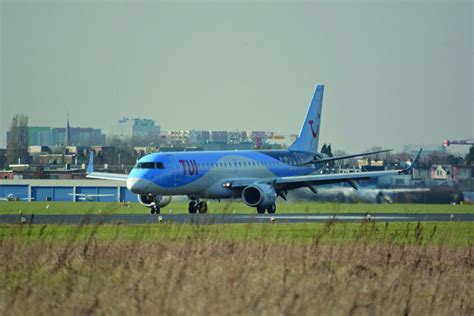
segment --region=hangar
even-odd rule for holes
[[[126,186],[115,181],[103,180],[72,180],[26,179],[20,180],[0,180],[0,197],[5,197],[10,194],[14,194],[17,198],[24,199],[28,198],[34,201],[50,201],[73,202],[87,202],[71,194],[105,194],[113,196],[103,196],[97,197],[93,200],[100,202],[137,202],[137,196],[133,193],[127,190]]]

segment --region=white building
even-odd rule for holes
[[[117,137],[124,138],[149,137],[154,137],[159,138],[160,134],[160,125],[155,125],[155,121],[150,119],[132,118],[132,119],[125,117],[120,119],[116,124],[112,126],[110,134]]]
[[[431,178],[437,180],[445,180],[452,179],[453,169],[452,171],[452,166],[448,165],[432,165],[431,170]]]

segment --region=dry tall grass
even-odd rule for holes
[[[225,315],[229,314],[300,315],[474,315],[472,247],[452,248],[430,245],[410,245],[382,243],[350,242],[331,245],[323,244],[316,239],[309,245],[251,241],[227,241],[220,239],[190,238],[186,241],[125,241],[121,240],[97,241],[92,231],[87,240],[77,241],[72,232],[69,242],[57,242],[40,238],[28,241],[2,238],[0,248],[1,272],[0,280],[1,290],[0,312],[10,315],[42,314],[160,314]]]

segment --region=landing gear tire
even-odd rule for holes
[[[191,201],[190,203],[189,201],[188,210],[190,214],[192,214],[196,213],[198,209],[198,203],[195,201]]]
[[[160,208],[156,206],[152,206],[150,212],[152,214],[160,214]]]
[[[205,202],[200,202],[197,204],[198,212],[202,214],[207,213],[208,209],[207,203]]]
[[[276,205],[274,202],[268,209],[267,207],[267,212],[270,214],[274,214],[276,211]]]
[[[257,213],[260,214],[264,214],[265,212],[265,208],[259,207],[257,207]]]

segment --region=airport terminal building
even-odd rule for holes
[[[0,181],[0,197],[5,197],[13,193],[18,199],[30,199],[33,201],[47,201],[70,202],[86,202],[89,200],[80,198],[73,194],[104,194],[109,195],[96,197],[92,200],[99,202],[137,202],[137,195],[127,190],[124,182],[104,180],[64,180],[27,179],[23,180],[4,180]]]

